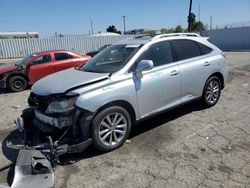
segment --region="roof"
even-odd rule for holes
[[[42,54],[46,53],[59,52],[71,52],[67,50],[47,50],[49,51],[44,51],[32,53],[35,54]]]
[[[194,38],[203,37],[196,33],[168,33],[170,34],[165,34],[157,35],[153,36],[148,34],[144,35],[140,35],[135,37],[133,36],[134,37],[124,39],[118,42],[117,44],[145,44],[151,41],[164,38],[171,37],[179,37],[177,38],[184,37],[196,37]]]
[[[132,37],[121,40],[115,44],[145,44],[150,41],[152,40],[152,36],[148,35],[139,35],[141,36]]]

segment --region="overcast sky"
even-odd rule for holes
[[[66,0],[0,0],[0,32],[5,31],[36,31],[43,36],[52,36],[56,32],[66,34],[88,34],[91,29],[90,23],[92,19],[95,34],[99,31],[104,32],[109,25],[115,25],[119,30],[123,31],[123,27],[122,16],[126,16],[126,22],[127,30],[143,28],[156,29],[174,27],[179,24],[187,28],[187,20],[189,0]],[[196,15],[198,20],[199,14],[199,5],[200,7],[200,20],[209,25],[209,17],[213,16],[213,26],[222,26],[234,23],[250,21],[250,0],[193,0],[193,11]]]

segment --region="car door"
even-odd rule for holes
[[[154,64],[154,68],[148,71],[144,71],[141,78],[134,76],[134,80],[135,86],[137,93],[137,98],[140,115],[142,118],[157,112],[171,107],[180,104],[181,102],[180,98],[181,94],[181,79],[179,67],[177,64],[173,63],[173,56],[171,47],[169,41],[165,41],[153,44],[141,55],[137,61],[138,62],[142,60],[152,60]]]
[[[70,68],[74,66],[74,61],[75,61],[73,57],[74,56],[72,56],[66,52],[56,52],[55,54],[54,52],[54,57],[55,61],[54,63],[55,71],[59,71]]]
[[[35,83],[36,81],[46,76],[55,72],[53,65],[53,63],[51,59],[51,54],[47,54],[36,57],[34,60],[33,60],[28,68],[28,72],[29,82],[31,84]]]
[[[204,85],[206,81],[207,78],[209,77],[210,71],[211,66],[210,65],[212,60],[206,58],[205,59],[203,55],[212,51],[210,48],[203,46],[199,46],[199,44],[195,41],[190,40],[186,39],[179,39],[177,40],[173,40],[172,43],[174,49],[176,53],[176,57],[179,62],[180,66],[180,71],[182,75],[182,89],[181,93],[182,103],[192,100],[201,96],[203,91]],[[203,52],[202,50],[203,47]]]

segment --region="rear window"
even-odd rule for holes
[[[56,61],[68,59],[72,58],[69,54],[65,53],[55,53],[54,56],[55,54],[55,59]]]
[[[174,48],[176,52],[177,59],[178,61],[191,58],[196,57],[201,55],[200,48],[194,41],[190,40],[186,40],[180,39],[182,40],[173,40],[172,43]]]
[[[210,53],[212,50],[212,49],[202,44],[197,42],[197,46],[198,45],[200,49],[201,55],[205,55]]]

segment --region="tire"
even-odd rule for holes
[[[221,91],[221,83],[219,78],[215,76],[212,76],[206,81],[203,92],[202,100],[202,104],[207,108],[214,106],[218,101],[220,97]]]
[[[117,106],[112,106],[114,107],[109,107],[103,110],[96,115],[92,121],[91,135],[92,135],[93,142],[93,146],[98,150],[106,152],[114,150],[118,148],[123,145],[125,141],[128,137],[130,133],[131,127],[131,119],[130,115],[127,110],[121,107]]]
[[[27,87],[27,82],[25,78],[21,76],[14,76],[10,78],[9,81],[9,87],[11,91],[18,92],[25,90]]]

